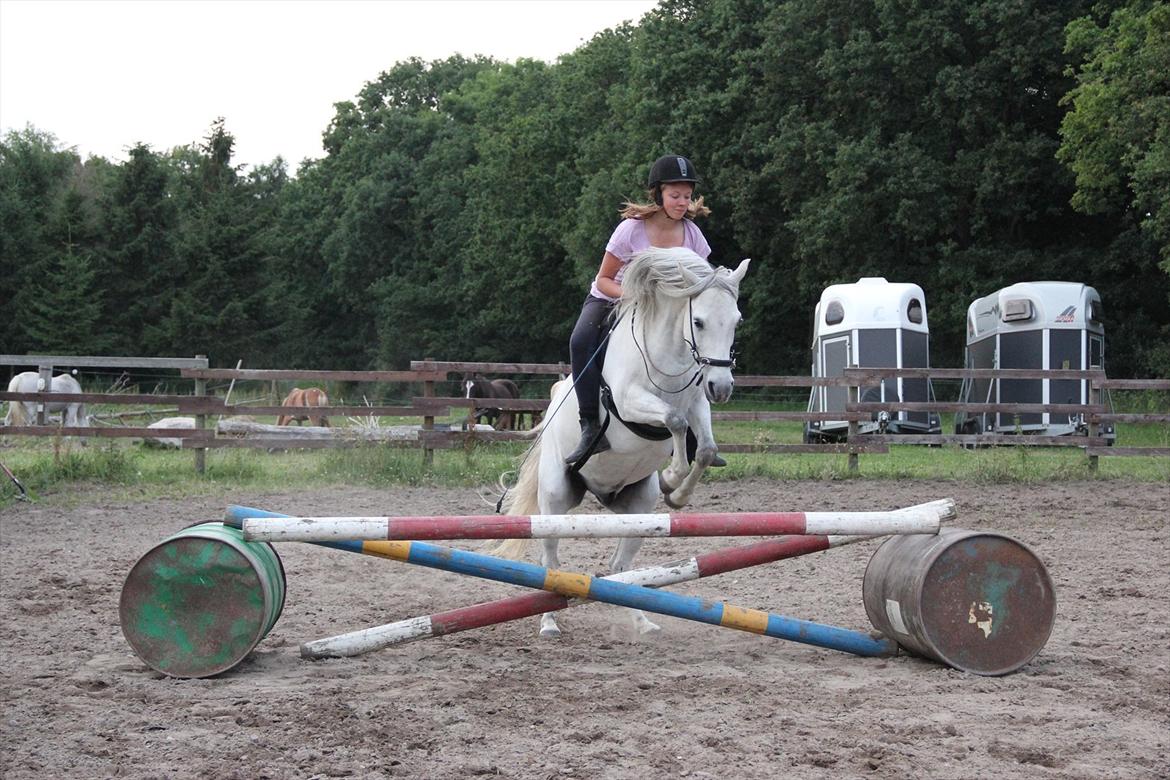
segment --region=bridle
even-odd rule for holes
[[[638,341],[634,325],[636,312],[631,312],[630,326],[632,339],[642,358],[648,381],[661,392],[672,394],[682,393],[692,387],[700,386],[703,373],[708,367],[728,368],[734,370],[736,363],[734,343],[727,359],[712,358],[702,355],[697,348],[697,339],[694,328],[693,305],[694,295],[687,298],[688,308],[688,319],[691,339],[682,339],[688,345],[690,353],[696,367],[694,375],[683,386],[676,390],[668,390],[657,383],[651,374],[650,368],[652,363]],[[671,377],[682,376],[689,368],[677,374],[669,374],[654,367],[658,372]]]

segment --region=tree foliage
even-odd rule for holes
[[[1073,206],[1086,213],[1133,213],[1134,219],[1152,232],[1170,271],[1170,7],[1162,2],[1133,2],[1108,14],[1103,28],[1093,16],[1080,17],[1067,26],[1067,49],[1082,62],[1075,70],[1077,83],[1062,100],[1072,107],[1061,125],[1062,145],[1058,156],[1075,172],[1077,189],[1072,198]]]
[[[281,159],[243,170],[224,120],[215,121],[203,142],[161,153],[137,144],[123,163],[84,161],[35,128],[7,134],[0,150],[0,297],[14,313],[10,351],[40,350],[75,339],[88,349],[147,355],[208,353],[216,364],[329,368],[405,367],[412,358],[564,361],[569,331],[624,201],[643,198],[648,163],[664,152],[685,153],[697,162],[712,215],[700,222],[721,265],[756,259],[744,288],[741,366],[751,373],[808,371],[809,316],[825,285],[876,275],[921,284],[929,301],[934,365],[960,365],[969,301],[1018,280],[1063,279],[1097,286],[1109,309],[1110,373],[1146,375],[1170,370],[1168,230],[1170,192],[1167,9],[1164,3],[1015,0],[847,3],[836,0],[664,0],[638,23],[604,31],[555,63],[464,58],[400,61],[342,102],[322,136],[323,155],[290,175]],[[47,316],[61,307],[78,313],[69,324]]]
[[[1170,5],[1139,0],[1116,7],[1104,4],[1096,7],[1093,14],[1075,19],[1067,27],[1066,51],[1074,56],[1076,83],[1061,100],[1070,108],[1060,127],[1062,143],[1057,156],[1074,172],[1076,187],[1070,204],[1081,213],[1099,215],[1118,226],[1115,251],[1130,260],[1116,271],[1125,276],[1130,294],[1125,303],[1139,302],[1133,315],[1121,325],[1134,346],[1135,361],[1148,365],[1155,371],[1170,373],[1170,325],[1165,317],[1149,317],[1148,311],[1170,304],[1170,296],[1155,265],[1154,247],[1160,252],[1162,273],[1170,274]],[[1136,225],[1143,235],[1129,234]]]

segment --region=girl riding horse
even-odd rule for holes
[[[650,169],[647,182],[650,203],[626,203],[621,213],[624,218],[610,237],[597,275],[586,298],[570,339],[571,364],[579,410],[581,434],[576,447],[565,458],[566,464],[576,464],[589,454],[607,450],[611,446],[600,428],[599,417],[601,364],[604,358],[603,335],[604,326],[623,292],[621,284],[628,264],[635,253],[652,248],[686,247],[703,259],[710,257],[711,249],[694,219],[711,213],[701,198],[692,200],[695,187],[701,180],[692,162],[686,156],[666,155],[655,161]],[[696,438],[692,432],[687,438],[688,456],[693,459]],[[726,463],[717,456],[712,466],[722,466]]]

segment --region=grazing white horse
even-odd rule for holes
[[[660,491],[670,507],[682,507],[717,452],[711,429],[710,402],[725,403],[734,391],[732,345],[741,315],[737,307],[739,287],[751,261],[744,259],[734,271],[713,267],[687,248],[650,249],[632,258],[622,279],[623,296],[616,311],[617,323],[610,337],[602,373],[604,386],[610,387],[617,416],[611,410],[606,436],[612,449],[591,457],[575,475],[563,460],[576,446],[580,434],[575,393],[567,380],[555,385],[550,410],[556,411],[539,426],[539,436],[524,456],[516,486],[507,494],[501,509],[510,515],[561,514],[580,504],[587,489],[614,513],[648,513],[654,510]],[[613,573],[628,570],[644,539],[621,538],[610,564]],[[541,565],[558,568],[558,539],[542,540]],[[688,426],[697,435],[698,447],[693,466],[687,464],[685,443]],[[641,424],[669,431],[669,439],[645,439],[634,430]],[[631,610],[638,633],[659,630],[640,610]],[[541,636],[560,635],[553,612],[541,616]],[[526,539],[501,544],[500,554],[517,556],[526,549]],[[669,457],[671,462],[659,475],[658,471]]]
[[[85,405],[79,402],[49,402],[46,406],[46,412],[63,411],[62,425],[69,427],[88,427],[88,418]],[[36,403],[11,401],[3,424],[17,426],[34,425],[36,416]],[[8,386],[8,392],[30,393],[44,391],[43,383],[37,372],[23,372],[13,377]],[[50,392],[78,394],[82,393],[82,388],[75,378],[67,374],[61,374],[52,378]]]

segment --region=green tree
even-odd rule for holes
[[[1142,0],[1109,12],[1103,26],[1092,16],[1077,18],[1068,25],[1066,51],[1077,58],[1079,65],[1071,70],[1078,81],[1061,102],[1072,107],[1061,124],[1062,144],[1057,155],[1076,174],[1076,190],[1072,197],[1073,206],[1088,214],[1127,213],[1153,235],[1160,246],[1165,270],[1170,274],[1170,4]]]
[[[1170,317],[1165,306],[1170,299],[1170,174],[1170,7],[1163,2],[1130,2],[1117,9],[1105,4],[1096,8],[1094,15],[1077,18],[1067,26],[1066,52],[1075,57],[1076,84],[1061,101],[1070,108],[1060,127],[1062,142],[1057,156],[1076,174],[1076,189],[1071,198],[1072,207],[1117,225],[1116,238],[1104,257],[1112,281],[1100,290],[1105,299],[1121,302],[1128,315],[1117,319],[1110,336],[1122,345],[1120,360],[1170,377]],[[1135,227],[1144,235],[1131,235]],[[1161,272],[1156,269],[1159,252]]]
[[[694,138],[700,149],[712,135],[724,149],[708,153],[717,163],[713,191],[730,206],[711,232],[726,242],[723,219],[731,221],[732,245],[757,258],[746,290],[748,321],[743,330],[745,364],[755,371],[807,371],[808,317],[824,286],[872,275],[917,282],[927,289],[933,324],[932,352],[937,365],[961,361],[964,311],[969,301],[1006,283],[1031,277],[1067,248],[1096,240],[1094,223],[1076,219],[1061,205],[1072,183],[1054,159],[1060,96],[1067,87],[1061,30],[1084,6],[993,0],[912,5],[885,3],[861,6],[833,1],[772,4],[729,0],[707,4],[663,3],[654,24],[671,32],[664,56],[690,63],[700,78],[665,94],[723,132]],[[711,68],[686,41],[714,30],[731,45],[712,60],[736,63],[730,74]]]
[[[51,216],[68,184],[69,176],[79,161],[73,151],[61,150],[55,137],[30,126],[23,130],[8,132],[0,144],[0,305],[7,313],[5,328],[5,351],[17,354],[35,349],[36,336],[28,332],[29,311],[36,299],[31,287],[52,272],[54,263],[58,262],[61,245],[53,242],[48,226]]]
[[[24,330],[29,340],[29,349],[44,354],[85,355],[107,354],[109,342],[105,334],[105,322],[102,316],[100,302],[96,295],[95,274],[90,262],[90,255],[67,243],[43,276],[31,281],[23,297]]]
[[[266,289],[266,253],[261,238],[267,211],[232,161],[234,138],[218,119],[189,166],[183,158],[181,210],[185,211],[177,233],[175,252],[179,276],[162,331],[175,354],[206,354],[216,363],[231,364],[242,358],[247,364],[264,358],[271,339],[272,324],[265,305],[269,299]]]
[[[413,357],[456,354],[451,347],[463,332],[458,321],[459,251],[467,244],[468,196],[463,175],[475,159],[469,126],[442,106],[444,98],[460,84],[493,65],[490,60],[455,57],[427,64],[415,59],[399,64],[365,86],[355,101],[341,103],[323,140],[329,156],[300,170],[298,180],[288,186],[280,216],[279,256],[283,269],[280,297],[293,301],[312,301],[281,322],[282,331],[313,333],[313,343],[306,344],[300,360],[318,360],[342,367],[364,368],[376,365],[401,367]]]
[[[469,239],[461,254],[460,302],[473,340],[466,344],[467,353],[482,359],[554,359],[561,357],[584,290],[576,283],[564,249],[565,217],[571,218],[578,183],[564,162],[572,159],[573,130],[560,124],[552,108],[555,85],[552,67],[537,61],[523,60],[491,72],[481,72],[475,80],[464,84],[457,95],[462,109],[474,115],[477,159],[466,175],[466,195],[473,208],[468,221]],[[522,301],[540,301],[540,305],[523,306]]]
[[[106,247],[99,277],[103,300],[103,320],[110,323],[112,348],[115,353],[131,355],[172,355],[170,338],[164,325],[182,275],[174,247],[179,215],[172,193],[171,173],[164,160],[143,144],[137,144],[129,151],[129,159],[114,170],[102,203],[102,226]]]

